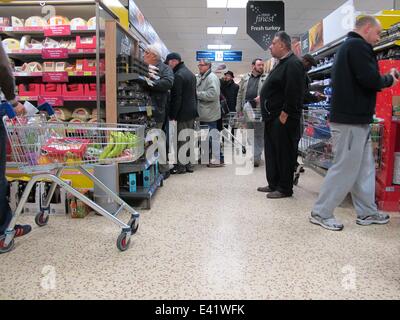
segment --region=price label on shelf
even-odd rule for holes
[[[48,96],[39,96],[38,99],[38,104],[40,105],[46,102],[50,104],[51,106],[56,107],[60,107],[64,106],[64,101],[63,97],[59,96],[52,97]]]
[[[67,36],[71,35],[71,29],[69,25],[58,25],[54,26],[49,26],[44,28],[44,36],[48,37],[55,36]]]
[[[44,48],[42,51],[42,58],[45,59],[66,59],[69,57],[67,48]]]
[[[42,80],[43,82],[58,83],[64,83],[69,82],[68,73],[69,72],[43,72]]]

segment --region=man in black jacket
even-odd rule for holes
[[[304,87],[305,71],[302,63],[294,54],[291,50],[291,38],[286,32],[279,32],[275,35],[270,49],[273,57],[279,59],[279,63],[270,73],[261,90],[260,96],[263,119],[265,123],[265,146],[266,174],[268,183],[267,187],[258,188],[258,191],[268,193],[266,198],[277,199],[289,197],[293,196],[293,184],[294,168],[297,157],[297,152],[296,143],[298,136],[304,93]]]
[[[144,62],[150,65],[156,66],[159,70],[159,79],[153,81],[155,86],[149,86],[148,89],[149,89],[153,105],[155,109],[153,112],[153,116],[155,120],[157,129],[162,130],[167,134],[168,134],[166,129],[168,101],[169,90],[172,88],[174,80],[174,74],[170,67],[163,63],[161,57],[162,57],[161,46],[154,44],[147,47],[144,54]],[[166,143],[168,138],[166,136],[166,141],[161,144],[161,150],[159,150],[160,158],[160,171],[166,180],[169,176],[169,166],[167,162],[167,158]]]
[[[375,164],[372,150],[370,125],[373,121],[375,110],[377,92],[398,82],[396,69],[392,69],[390,74],[380,76],[377,60],[372,47],[379,41],[382,28],[380,22],[373,16],[364,16],[357,21],[355,31],[349,33],[348,37],[337,53],[332,72],[332,82],[333,86],[332,107],[330,117],[330,124],[335,157],[333,166],[329,169],[320,192],[319,197],[312,211],[310,222],[321,226],[329,230],[338,231],[343,230],[343,225],[335,219],[333,213],[336,207],[340,205],[348,193],[351,193],[353,202],[357,213],[357,225],[385,224],[389,222],[389,215],[379,213],[375,201]]]
[[[234,75],[232,71],[227,71],[224,75],[224,79],[221,79],[221,93],[225,98],[227,102],[230,112],[236,112],[236,105],[239,87],[234,81]]]
[[[187,154],[179,155],[179,151],[186,141],[179,141],[179,135],[183,130],[188,129],[193,133],[195,119],[198,115],[197,110],[196,79],[195,75],[187,68],[178,53],[171,53],[166,57],[166,62],[173,70],[175,79],[174,84],[171,90],[171,97],[169,119],[177,122],[178,148],[177,152],[178,160],[178,165],[171,172],[181,174],[188,172],[193,172],[192,164],[195,160],[190,158],[191,154],[187,159]],[[194,141],[194,137],[191,136],[191,141]]]

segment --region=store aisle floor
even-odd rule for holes
[[[344,231],[339,233],[329,232],[308,222],[309,212],[322,181],[321,177],[308,170],[302,177],[293,199],[267,200],[264,195],[255,191],[258,186],[264,185],[264,167],[258,168],[251,176],[237,176],[232,166],[220,169],[199,168],[193,175],[172,176],[157,193],[152,211],[142,211],[141,226],[138,233],[132,238],[131,249],[121,254],[114,245],[120,230],[101,217],[91,216],[82,220],[75,220],[65,217],[53,217],[46,228],[34,227],[33,232],[26,237],[17,240],[15,249],[12,253],[0,256],[0,298],[7,299],[302,299],[400,299],[400,215],[393,213],[391,223],[385,226],[360,227],[355,224],[355,214],[350,207],[337,209],[337,216],[345,225]],[[22,222],[33,223],[33,217],[22,217]]]

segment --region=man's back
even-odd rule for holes
[[[365,41],[361,36],[354,32],[350,32],[348,38],[338,51],[332,71],[332,83],[333,89],[331,117],[332,122],[347,124],[367,124],[372,122],[375,111],[376,99],[377,92],[386,87],[390,86],[393,79],[389,76],[380,77],[377,61],[372,46]]]

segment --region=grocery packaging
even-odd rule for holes
[[[47,26],[47,24],[46,20],[41,17],[37,16],[33,16],[26,19],[25,23],[25,27],[42,27]]]
[[[89,109],[85,108],[78,108],[73,111],[72,116],[74,118],[79,119],[83,121],[86,121],[91,117],[91,113]]]

